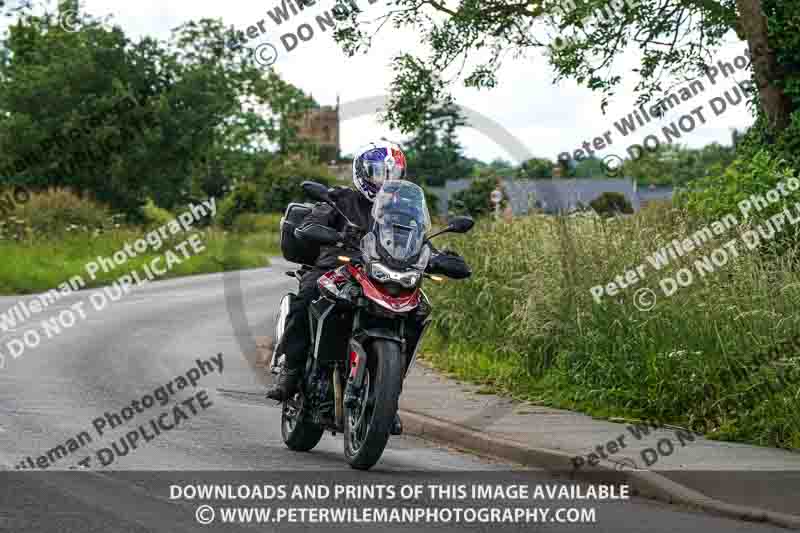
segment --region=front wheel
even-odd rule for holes
[[[308,418],[308,414],[304,410],[305,396],[301,393],[297,393],[295,397],[283,402],[282,408],[281,427],[282,436],[285,444],[290,449],[294,451],[309,451],[317,445],[323,436],[324,428],[311,422]]]
[[[398,407],[398,401],[403,381],[404,361],[399,343],[383,339],[376,339],[367,349],[367,364],[359,400],[354,408],[345,408],[344,417],[344,450],[347,461],[355,469],[366,470],[372,467],[380,458],[388,441]]]

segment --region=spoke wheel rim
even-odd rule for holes
[[[364,377],[364,384],[360,393],[359,404],[359,408],[348,410],[349,440],[348,444],[352,455],[357,455],[366,439],[371,417],[367,417],[367,410],[370,409],[371,387],[370,371],[367,367]]]
[[[282,409],[282,418],[287,434],[293,432],[297,424],[300,415],[302,411],[302,407],[303,401],[302,396],[298,393],[292,398],[284,402]]]

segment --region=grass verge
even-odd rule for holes
[[[465,255],[475,272],[469,281],[448,283],[430,290],[435,309],[432,336],[426,340],[426,352],[433,365],[496,391],[547,405],[583,411],[598,416],[620,416],[683,425],[715,438],[800,450],[800,274],[796,249],[777,257],[739,247],[740,256],[702,278],[696,273],[695,261],[737,236],[736,228],[657,272],[647,263],[643,281],[597,303],[589,291],[644,263],[654,251],[675,239],[683,240],[695,230],[677,211],[664,209],[612,220],[538,217],[518,218],[512,224],[484,221],[467,236],[447,236],[449,246]],[[666,298],[658,282],[682,268],[695,270],[694,282]],[[655,309],[640,312],[633,301],[636,290],[647,286],[659,297]]]
[[[145,232],[125,227],[96,236],[85,233],[68,234],[58,238],[17,241],[0,240],[0,257],[12,259],[0,262],[0,294],[26,294],[42,292],[54,288],[76,275],[81,275],[90,287],[105,285],[134,270],[143,271],[142,267],[172,247],[168,245],[157,252],[149,250],[129,260],[121,266],[107,272],[100,270],[93,281],[86,273],[86,265],[100,256],[108,257],[122,249],[126,242],[132,243],[143,236]],[[183,261],[167,271],[160,279],[268,266],[268,256],[280,254],[277,233],[265,231],[253,234],[220,231],[216,228],[197,232],[206,250],[184,259],[182,254],[176,253]],[[175,236],[172,244],[178,244],[189,236],[182,233]]]

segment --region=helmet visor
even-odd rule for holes
[[[379,187],[386,181],[396,179],[401,179],[403,176],[403,167],[395,162],[394,158],[387,158],[383,160],[368,160],[364,162],[367,168],[371,181]]]

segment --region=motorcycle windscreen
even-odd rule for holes
[[[418,186],[410,182],[401,180],[391,180],[384,183],[377,195],[373,205],[372,215],[375,222],[375,232],[379,246],[394,259],[400,261],[412,259],[418,255],[423,245],[425,236],[431,225],[430,217],[427,207],[423,190]]]

